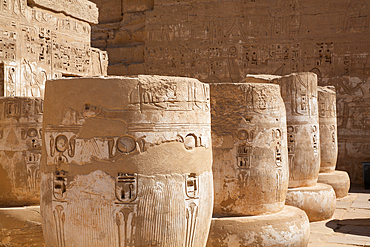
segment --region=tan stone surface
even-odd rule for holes
[[[318,179],[318,183],[323,183],[328,184],[333,187],[334,190],[336,194],[336,198],[342,198],[346,196],[347,196],[350,186],[350,179],[347,172],[341,171],[333,171],[335,172],[327,173],[319,173]]]
[[[131,47],[139,42],[146,47],[144,58],[140,63],[124,61],[109,66],[109,74],[114,75],[126,75],[142,73],[194,77],[206,82],[239,82],[248,74],[264,74],[287,75],[292,73],[312,71],[318,75],[318,85],[323,86],[335,86],[337,91],[338,137],[339,160],[337,169],[347,171],[354,182],[358,183],[362,182],[362,162],[370,159],[369,147],[370,137],[370,113],[368,109],[370,105],[369,79],[370,27],[369,23],[370,13],[370,3],[366,0],[312,0],[308,1],[300,0],[279,1],[273,0],[154,0],[154,8],[143,12],[131,12],[123,16],[124,21],[119,20],[121,12],[103,11],[105,6],[118,0],[93,0],[106,16],[117,16],[114,28],[93,28],[93,44],[100,48],[117,47]],[[129,1],[138,6],[142,5],[142,1]],[[141,24],[140,28],[134,24],[139,19]],[[108,44],[108,40],[115,40],[114,45]]]
[[[212,129],[214,186],[215,193],[214,216],[236,216],[257,215],[265,213],[278,212],[283,209],[288,183],[288,159],[285,110],[284,103],[280,95],[280,86],[267,83],[235,83],[233,84],[210,84],[211,94]]]
[[[320,145],[319,122],[318,113],[317,90],[317,77],[315,73],[298,73],[274,79],[273,82],[278,83],[281,87],[281,94],[286,107],[289,163],[289,188],[305,186],[312,186],[316,185],[318,175],[320,167]]]
[[[97,6],[93,2],[86,0],[31,0],[27,1],[33,6],[37,6],[43,8],[49,9],[55,12],[61,12],[73,17],[90,23],[97,24],[98,22],[98,18],[99,12]]]
[[[42,228],[41,224],[42,220],[39,206],[32,206],[34,207],[10,208],[0,208],[0,246],[5,247],[43,247],[45,246],[43,237],[42,232]]]
[[[4,97],[6,98],[0,98],[0,189],[0,206],[18,206],[39,204],[40,188],[40,175],[42,120],[43,108],[43,100],[39,98]]]
[[[0,86],[0,96],[44,97],[45,82],[47,79],[58,78],[65,76],[95,76],[106,75],[107,71],[108,60],[107,53],[95,48],[91,48],[90,41],[91,29],[89,23],[67,16],[62,13],[57,13],[36,7],[29,7],[26,0],[7,0],[2,3],[0,9]],[[67,3],[67,1],[52,1],[60,3]]]
[[[299,208],[305,211],[310,221],[311,222],[324,220],[329,219],[332,217],[336,208],[336,200],[335,193],[333,189],[330,185],[319,183],[317,185],[312,187],[289,188],[287,194],[286,201],[286,205],[294,206]]]
[[[337,130],[336,98],[335,87],[326,87],[318,86],[318,104],[319,112],[320,146],[320,155],[321,161],[320,168],[320,172],[334,172],[336,166],[338,153]]]
[[[42,170],[41,199],[45,241],[47,246],[90,246],[108,247],[116,245],[125,246],[204,246],[206,242],[212,214],[213,200],[212,154],[210,134],[210,121],[209,86],[193,79],[175,77],[145,76],[128,78],[90,78],[55,80],[47,83],[45,99]]]
[[[301,210],[297,208],[289,206],[285,206],[281,212],[257,216],[239,217],[231,217],[213,218],[211,226],[210,234],[206,247],[232,247],[255,246],[262,246],[266,247],[273,246],[279,246],[284,247],[289,246],[306,247],[308,243],[308,239],[310,230],[307,215]]]
[[[370,210],[363,208],[356,208],[352,206],[357,201],[366,201],[370,198],[369,191],[365,191],[357,189],[351,188],[351,192],[346,197],[337,200],[337,208],[333,217],[330,219],[322,221],[310,223],[311,232],[310,232],[309,247],[345,247],[368,246],[370,242],[370,233],[369,229],[370,219],[369,220]],[[344,209],[338,209],[338,206],[344,203],[349,203],[350,205]]]

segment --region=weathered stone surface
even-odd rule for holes
[[[121,66],[122,70],[114,69],[109,72],[115,75],[126,75],[142,73],[149,74],[161,74],[192,77],[208,82],[239,82],[248,74],[264,74],[287,75],[292,73],[312,71],[318,75],[318,85],[323,86],[331,85],[336,87],[337,93],[338,132],[339,156],[337,168],[348,172],[353,182],[359,183],[363,181],[361,161],[370,160],[369,144],[370,140],[370,93],[369,88],[370,54],[370,27],[369,23],[370,13],[370,3],[366,0],[313,0],[307,1],[243,0],[154,0],[154,9],[140,13],[143,28],[139,30],[146,33],[144,40],[140,40],[146,48],[144,60],[141,65],[125,70],[130,65]],[[93,0],[107,17],[113,17],[120,27],[102,30],[110,37],[101,36],[92,42],[105,47],[129,46],[138,42],[130,35],[138,32],[129,22],[119,23],[120,12],[104,11],[105,6],[117,2],[116,7],[120,7],[120,0]],[[126,29],[129,37],[117,42],[113,45],[107,45],[107,39]],[[116,68],[117,64],[110,64]],[[129,1],[133,3],[142,1]]]
[[[211,90],[212,134],[213,150],[213,167],[215,196],[214,211],[214,216],[237,216],[256,215],[281,211],[285,203],[285,199],[288,182],[288,159],[286,125],[285,105],[280,95],[280,86],[266,83],[247,83],[219,84],[210,84]]]
[[[107,71],[108,61],[107,53],[95,48],[90,48],[90,37],[91,29],[89,23],[67,16],[61,13],[57,13],[35,7],[27,6],[27,1],[23,0],[4,1],[0,6],[0,68],[0,96],[43,97],[44,93],[45,83],[46,79],[59,78],[66,76],[95,76],[106,75]],[[52,1],[58,9],[68,1]]]
[[[274,83],[278,83],[281,87],[281,94],[286,108],[288,140],[289,170],[289,188],[305,186],[312,186],[316,185],[318,175],[320,167],[320,146],[319,123],[318,113],[317,90],[317,78],[316,74],[307,72],[297,73],[282,77],[273,80]]]
[[[209,238],[206,247],[233,247],[256,246],[262,246],[266,247],[271,246],[279,246],[284,247],[289,246],[302,247],[306,247],[308,243],[310,231],[309,221],[305,212],[295,207],[285,206],[283,211],[277,213],[257,216],[241,217],[231,217],[213,218],[211,226]]]
[[[0,206],[18,206],[39,204],[40,188],[40,171],[42,122],[43,104],[43,100],[39,98],[4,97],[6,98],[0,98],[0,194]]]
[[[129,77],[66,79],[47,82],[45,101],[43,141],[47,144],[43,147],[41,194],[41,205],[46,246],[108,247],[117,245],[124,246],[205,246],[211,221],[213,201],[212,151],[211,147],[209,86],[194,79],[174,77],[147,76]]]
[[[335,172],[327,173],[319,173],[318,179],[318,183],[324,183],[329,185],[332,186],[335,192],[337,200],[339,198],[341,198],[346,197],[350,188],[350,179],[347,172],[343,171],[333,171]]]
[[[336,95],[334,87],[323,87],[319,86],[318,89],[319,120],[320,138],[320,158],[321,156],[320,172],[333,172],[336,166],[338,153],[337,132],[336,100]]]
[[[61,12],[73,17],[93,24],[97,24],[98,22],[99,11],[95,3],[87,0],[28,0],[29,4],[39,7],[44,8],[51,10],[55,12]]]
[[[289,188],[287,193],[286,200],[286,205],[294,206],[299,208],[305,211],[310,221],[310,222],[324,220],[329,219],[333,216],[336,206],[336,198],[335,193],[333,189],[330,185],[319,183],[317,183],[316,186],[309,187]]]
[[[39,206],[31,206],[33,207],[11,208],[0,208],[0,246],[7,247],[45,247],[43,236],[42,228],[41,224],[42,220]]]

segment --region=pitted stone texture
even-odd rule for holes
[[[0,246],[9,247],[43,247],[45,246],[42,232],[42,228],[41,224],[42,220],[39,206],[33,206],[31,207],[22,207],[4,208],[0,208]]]
[[[95,3],[87,0],[28,0],[31,4],[39,7],[49,9],[55,12],[61,12],[76,18],[93,24],[97,24],[98,22],[99,11]]]
[[[173,77],[147,76],[129,77],[67,79],[49,81],[46,87],[43,141],[47,144],[43,149],[41,194],[42,193],[41,205],[46,246],[104,247],[119,246],[205,246],[212,216],[213,198],[212,155],[210,132],[209,86],[194,79]]]
[[[318,179],[318,183],[322,183],[327,184],[333,187],[334,190],[336,195],[336,198],[342,198],[348,195],[348,192],[350,188],[350,179],[348,173],[344,171],[333,171],[335,172],[327,173],[319,173]]]
[[[333,216],[336,206],[336,198],[335,193],[333,189],[330,185],[319,183],[317,183],[316,186],[311,187],[289,188],[287,194],[286,201],[286,205],[294,206],[299,208],[305,211],[310,221],[311,222],[329,219]]]
[[[321,159],[320,172],[333,172],[336,166],[338,153],[337,128],[336,100],[335,88],[331,86],[325,87],[319,86],[318,89],[319,120],[320,138],[320,155]]]
[[[285,108],[284,103],[280,95],[280,86],[267,83],[247,83],[217,84],[210,84],[211,90],[212,134],[214,187],[215,191],[214,216],[237,216],[256,215],[281,211],[284,207],[286,192],[288,184],[288,161]]]
[[[40,198],[40,174],[42,122],[43,104],[43,100],[39,98],[13,97],[0,98],[0,206],[13,206],[38,205]]]
[[[317,75],[308,71],[304,73],[296,73],[278,78],[273,80],[274,83],[278,83],[281,87],[281,94],[284,101],[287,113],[287,124],[289,167],[289,188],[305,186],[315,186],[320,168],[320,146],[319,123],[318,113],[317,90]]]
[[[308,243],[310,231],[309,221],[305,212],[297,208],[289,206],[285,206],[281,212],[257,216],[239,217],[231,217],[213,218],[207,244],[206,247],[235,247],[254,246],[267,247],[271,246],[282,247],[290,246],[299,247],[306,247]]]

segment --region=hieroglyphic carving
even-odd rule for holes
[[[65,225],[66,215],[64,207],[61,205],[57,205],[53,211],[53,213],[55,225],[57,240],[57,247],[64,247],[66,246],[65,241]]]
[[[136,200],[138,191],[137,192],[138,188],[137,182],[138,184],[137,178],[137,174],[129,174],[119,173],[116,179],[116,197],[119,202],[116,203],[128,203],[132,202]]]
[[[281,192],[283,180],[283,170],[282,151],[282,130],[278,129],[273,129],[272,132],[272,138],[274,141],[276,145],[275,155],[276,175],[277,182],[276,189],[276,200],[280,202],[281,196]]]
[[[67,163],[68,161],[67,155],[72,158],[73,156],[74,158],[75,152],[76,136],[74,135],[68,138],[64,135],[59,135],[54,138],[51,134],[50,139],[50,156],[53,157],[55,156],[55,163]],[[57,153],[56,157],[55,153]]]
[[[252,147],[245,144],[243,144],[238,146],[238,150],[237,163],[238,167],[242,169],[250,169],[251,167],[251,163]]]
[[[41,153],[39,153],[27,152],[26,156],[27,176],[27,189],[31,191],[37,191],[39,190],[39,186],[40,174],[40,169]]]
[[[136,226],[135,225],[136,221],[137,209],[137,204],[136,200],[138,195],[138,178],[137,174],[131,174],[119,173],[116,178],[115,189],[116,197],[117,201],[114,203],[119,206],[119,210],[116,214],[116,222],[118,229],[118,235],[119,247],[126,247],[133,246]]]
[[[106,75],[107,69],[107,53],[95,48],[90,47],[90,24],[74,18],[37,8],[27,6],[27,1],[23,0],[6,0],[1,3],[0,14],[3,18],[0,21],[0,63],[4,63],[6,74],[4,81],[4,91],[3,96],[18,96],[43,97],[45,81],[52,78],[59,77],[63,75],[72,76],[83,76]],[[94,59],[92,54],[97,55],[98,59]]]
[[[121,136],[123,137],[115,138],[109,138],[108,143],[109,153],[109,157],[114,157],[119,153],[127,154],[131,153],[135,151],[137,146],[137,143],[134,137],[130,136]]]
[[[54,199],[58,201],[64,200],[66,196],[65,191],[66,193],[67,182],[66,171],[62,170],[60,171],[56,171],[54,174],[53,187],[53,191]]]
[[[296,114],[303,115],[308,115],[310,111],[309,108],[310,101],[309,100],[310,95],[309,88],[309,82],[306,80],[302,80],[300,76],[296,76],[297,81],[291,85],[292,89],[292,93],[291,91],[292,97],[292,112]]]
[[[119,210],[116,214],[116,222],[118,229],[118,246],[121,247],[129,247],[134,246],[135,226],[136,217],[137,213],[137,205],[133,204],[135,205],[126,205]]]
[[[294,168],[294,160],[296,143],[295,136],[296,135],[295,126],[287,126],[288,147],[288,154],[290,170],[293,170]],[[294,179],[293,173],[291,173],[289,174],[290,178]]]
[[[318,126],[314,125],[312,127],[312,141],[313,149],[315,157],[319,156],[318,155],[319,148],[318,145],[319,136],[318,135]]]
[[[196,175],[192,173],[188,175],[185,175],[185,189],[187,198],[186,199],[186,235],[185,242],[184,246],[189,247],[194,247],[194,240],[195,236],[197,219],[198,215],[199,205],[199,179]]]

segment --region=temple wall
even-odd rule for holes
[[[72,12],[68,15],[60,12],[64,1],[59,1],[59,5],[55,5],[55,10],[51,9],[53,4],[52,0],[36,1],[28,6],[26,0],[0,0],[0,96],[44,97],[44,84],[47,79],[58,78],[65,76],[87,76],[102,75],[106,74],[107,53],[90,46],[90,40],[91,30],[90,23],[97,22],[97,7],[93,8],[92,3],[86,7],[95,13],[96,17],[87,13],[85,15]]]
[[[362,182],[361,162],[370,160],[370,84],[370,61],[369,57],[370,45],[368,41],[370,36],[370,2],[363,0],[329,0],[325,1],[281,0],[225,0],[221,1],[209,0],[162,0],[122,1],[116,0],[110,2],[94,0],[103,11],[100,17],[100,25],[93,27],[92,40],[93,45],[108,51],[110,58],[108,74],[125,75],[142,73],[194,77],[206,82],[238,82],[248,74],[264,73],[282,75],[298,72],[312,71],[318,75],[320,85],[332,85],[336,87],[338,119],[339,153],[337,170],[347,170],[353,182]],[[121,10],[107,16],[102,9],[118,5]]]

